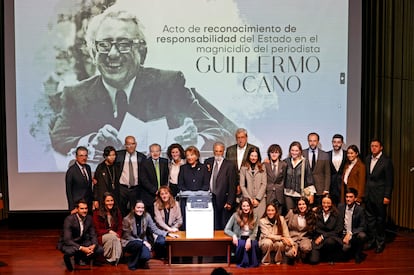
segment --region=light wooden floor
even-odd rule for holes
[[[151,274],[184,274],[188,275],[192,274],[205,275],[210,274],[213,268],[221,266],[233,274],[307,274],[350,274],[354,275],[369,274],[414,274],[414,232],[398,232],[394,240],[387,244],[385,251],[381,254],[376,254],[372,251],[367,251],[368,257],[362,264],[356,265],[353,261],[331,265],[324,263],[314,266],[300,263],[293,266],[285,265],[270,265],[247,269],[238,268],[232,263],[229,268],[226,263],[218,264],[177,264],[170,267],[162,261],[153,259],[149,262],[150,270],[138,270],[134,272],[129,271],[126,264],[121,264],[116,267],[107,265],[86,270],[76,270],[75,274],[124,274],[128,273]],[[8,264],[0,268],[0,274],[66,274],[61,252],[55,249],[60,230],[56,229],[31,229],[27,230],[17,229],[10,229],[5,225],[0,225],[0,261]]]

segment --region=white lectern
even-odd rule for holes
[[[214,238],[214,212],[211,197],[210,195],[196,195],[194,196],[188,196],[186,206],[186,238]]]

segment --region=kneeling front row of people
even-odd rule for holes
[[[325,196],[322,200],[322,207],[315,213],[310,207],[309,201],[304,197],[299,199],[296,207],[290,210],[285,217],[279,214],[277,207],[271,203],[266,205],[265,212],[260,219],[253,213],[254,206],[249,198],[242,198],[238,208],[226,224],[225,233],[232,237],[235,248],[235,261],[239,267],[254,267],[260,264],[281,263],[286,259],[292,263],[298,258],[313,264],[318,263],[323,255],[330,262],[335,261],[342,252],[353,253],[356,263],[360,263],[364,258],[362,251],[365,239],[365,216],[363,208],[356,203],[357,191],[350,187],[346,192],[346,205],[340,205],[338,210],[332,203],[331,198]],[[177,232],[182,224],[182,218],[180,208],[167,186],[162,186],[157,193],[157,197],[154,205],[155,215],[155,223],[150,214],[146,213],[143,201],[137,201],[129,214],[123,219],[111,193],[105,193],[99,208],[94,211],[93,218],[87,215],[88,211],[88,204],[81,199],[77,205],[77,213],[71,214],[65,219],[63,232],[58,247],[64,254],[64,261],[68,270],[73,270],[71,259],[72,255],[76,264],[89,261],[97,256],[103,255],[106,261],[111,264],[117,265],[122,255],[128,255],[128,269],[147,268],[152,249],[159,258],[166,258],[165,236],[179,237],[173,232]]]
[[[64,260],[67,270],[72,271],[73,267],[71,259],[73,256],[75,264],[89,263],[92,259],[98,261],[104,259],[108,264],[117,265],[123,254],[128,256],[128,269],[133,270],[140,268],[148,268],[148,261],[151,257],[152,249],[158,257],[164,258],[166,254],[165,236],[178,237],[175,233],[182,224],[182,219],[180,209],[167,186],[162,186],[157,193],[157,198],[154,204],[156,225],[150,214],[146,213],[144,203],[139,199],[127,216],[122,219],[122,215],[115,202],[114,195],[108,192],[104,193],[100,207],[93,212],[93,218],[88,215],[88,203],[82,199],[77,202],[76,212],[65,218],[63,232],[58,244],[58,249],[64,253]]]
[[[322,206],[315,211],[312,210],[308,199],[304,196],[299,199],[295,208],[290,210],[285,217],[279,214],[277,206],[271,203],[267,204],[264,215],[259,219],[253,212],[254,207],[250,199],[243,197],[238,209],[229,220],[225,228],[225,233],[233,238],[233,243],[236,247],[235,254],[236,264],[240,267],[254,267],[260,264],[281,263],[285,260],[291,264],[300,259],[311,264],[318,264],[323,258],[331,263],[338,260],[354,257],[356,263],[361,263],[366,255],[362,252],[366,237],[366,225],[364,209],[355,201],[359,193],[353,188],[349,188],[346,192],[346,204],[340,205],[338,209],[333,205],[331,197],[327,196],[322,199]]]

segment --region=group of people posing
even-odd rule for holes
[[[385,245],[385,229],[386,207],[390,202],[393,182],[393,167],[390,159],[382,153],[383,147],[379,140],[371,140],[371,153],[365,161],[360,160],[358,146],[350,145],[346,151],[342,149],[344,141],[341,135],[334,135],[332,140],[333,150],[326,153],[319,148],[319,135],[313,132],[308,135],[309,148],[304,150],[299,142],[295,141],[290,144],[288,157],[282,161],[282,148],[276,144],[270,145],[263,161],[258,147],[248,143],[247,130],[240,128],[235,133],[236,143],[226,149],[224,143],[216,142],[213,146],[213,156],[201,163],[199,150],[193,145],[184,149],[179,143],[171,144],[167,151],[168,159],[161,157],[161,146],[153,143],[149,148],[149,158],[136,150],[137,142],[133,136],[126,137],[124,150],[116,151],[114,147],[108,145],[104,150],[104,161],[98,165],[93,176],[87,163],[88,151],[84,146],[76,149],[76,161],[66,172],[66,192],[71,215],[65,219],[62,237],[59,243],[67,269],[72,270],[72,255],[77,264],[99,255],[115,266],[123,254],[127,256],[129,269],[148,268],[148,261],[152,255],[163,259],[167,256],[165,236],[178,237],[175,232],[185,229],[185,205],[179,195],[180,191],[209,191],[212,196],[215,230],[222,230],[233,239],[235,250],[235,261],[239,267],[252,267],[264,264],[294,263],[299,258],[314,265],[324,259],[330,262],[353,256],[357,264],[364,260],[363,248],[375,248],[375,253],[381,253]]]

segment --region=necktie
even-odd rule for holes
[[[129,185],[130,187],[135,185],[134,175],[133,166],[132,162],[131,155],[129,155]]]
[[[154,162],[156,174],[158,186],[158,190],[160,186],[160,175],[159,162],[158,160],[154,160]]]
[[[315,150],[312,150],[312,168],[311,166],[313,172],[314,169],[316,164],[316,159]]]
[[[216,159],[214,164],[212,178],[213,176],[211,192],[214,193],[215,191],[215,186],[218,172],[218,168],[219,164],[217,160]]]
[[[116,93],[115,102],[116,102],[117,112],[117,121],[121,124],[123,120],[127,110],[128,105],[126,92],[122,90],[118,90]]]
[[[273,162],[273,172],[276,177],[278,174],[278,166],[276,161],[274,164]]]
[[[86,170],[84,166],[81,167],[81,171],[83,175],[83,176],[87,182],[88,180],[88,175]]]

